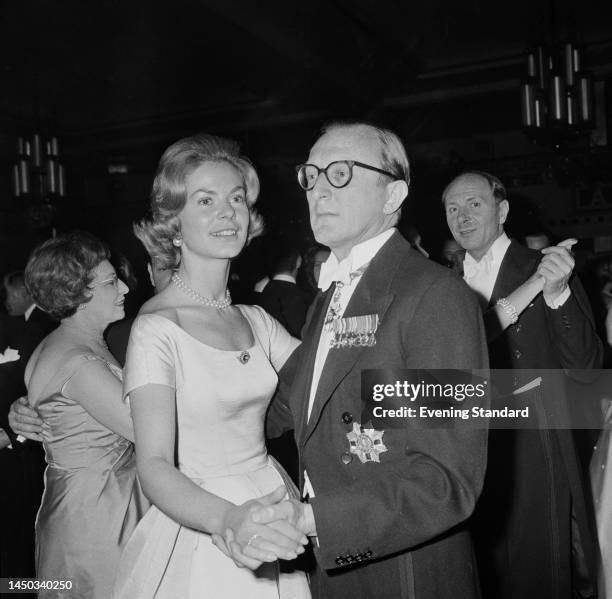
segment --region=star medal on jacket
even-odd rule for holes
[[[388,451],[382,440],[385,431],[378,431],[373,428],[366,428],[354,421],[352,431],[346,434],[350,448],[350,452],[358,456],[361,462],[365,463],[369,461],[381,463],[379,455],[384,452]]]

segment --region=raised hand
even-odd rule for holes
[[[23,396],[11,404],[10,410],[8,416],[9,425],[17,435],[21,435],[26,438],[37,441],[43,441],[44,437],[45,429],[48,428],[40,418],[37,412],[29,406],[27,396]]]
[[[575,239],[567,239],[557,245],[546,248],[542,250],[543,257],[536,271],[544,280],[543,293],[546,299],[555,300],[567,288],[569,280],[575,266],[575,262],[571,252],[571,247],[578,241]]]

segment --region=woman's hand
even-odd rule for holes
[[[287,520],[278,520],[268,523],[258,523],[253,520],[253,514],[282,502],[286,495],[286,488],[281,486],[271,493],[260,498],[251,500],[241,505],[230,508],[226,514],[223,524],[224,530],[223,538],[219,535],[213,535],[213,541],[224,553],[232,558],[238,565],[255,569],[264,562],[271,562],[277,559],[294,559],[304,551],[303,545],[308,543],[306,536]]]
[[[295,499],[287,499],[276,504],[258,509],[252,516],[255,522],[266,524],[270,526],[277,526],[284,522],[288,523],[298,530],[308,536],[316,536],[316,526],[313,513],[312,508],[309,504],[301,502]]]

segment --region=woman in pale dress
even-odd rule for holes
[[[277,383],[276,372],[299,343],[259,307],[232,306],[227,286],[230,261],[240,253],[249,238],[258,233],[262,225],[253,208],[260,187],[257,176],[249,161],[239,155],[236,143],[209,135],[200,135],[173,143],[162,156],[151,194],[152,219],[136,227],[136,233],[154,259],[175,270],[170,285],[144,305],[132,329],[125,368],[124,393],[129,399],[135,431],[138,470],[143,489],[153,505],[137,528],[123,554],[113,596],[127,599],[216,597],[223,598],[309,598],[305,574],[280,565],[277,559],[292,560],[302,551],[307,539],[287,522],[279,521],[270,526],[253,523],[249,516],[258,507],[275,503],[296,492],[286,474],[265,451],[264,415]],[[229,529],[239,543],[247,545],[251,557],[265,563],[255,571],[238,567],[212,543],[212,535],[222,535]]]
[[[600,599],[612,598],[612,398],[612,390],[609,396],[602,400],[603,427],[591,458],[590,469],[591,480],[597,526],[597,532],[601,555],[601,564],[599,580]],[[612,346],[612,304],[609,305],[607,314],[606,323],[607,343]]]
[[[70,581],[72,588],[57,588],[40,591],[39,597],[58,597],[104,599],[109,597],[122,548],[147,506],[136,479],[132,424],[128,408],[122,400],[120,367],[104,343],[103,332],[109,323],[124,318],[123,305],[127,287],[117,276],[109,260],[109,251],[100,240],[86,233],[71,233],[49,240],[34,250],[25,271],[26,284],[37,305],[61,322],[58,328],[45,338],[32,355],[25,372],[29,401],[44,421],[46,430],[43,440],[47,463],[44,494],[36,522],[36,576],[42,580]]]

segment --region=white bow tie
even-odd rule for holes
[[[362,275],[369,264],[369,262],[365,264],[356,270],[352,270],[351,260],[346,259],[337,264],[330,264],[329,260],[322,264],[318,283],[318,287],[325,292],[335,281],[344,285],[350,285],[354,279]]]

